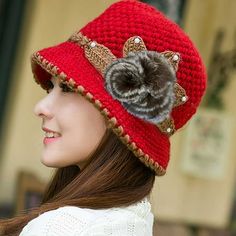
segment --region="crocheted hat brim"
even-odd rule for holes
[[[85,57],[84,52],[79,46],[71,42],[65,42],[58,45],[41,50],[33,54],[31,59],[32,69],[36,82],[40,84],[43,89],[48,89],[48,83],[52,76],[56,77],[62,82],[68,85],[76,92],[81,94],[97,108],[109,123],[113,131],[128,148],[148,167],[155,171],[156,175],[160,176],[165,174],[169,159],[170,146],[169,137],[159,131],[160,130],[152,124],[135,117],[126,111],[119,101],[114,100],[110,94],[106,90],[104,86],[104,79]],[[158,142],[159,150],[155,148]]]

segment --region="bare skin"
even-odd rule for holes
[[[41,158],[41,161],[45,166],[58,168],[76,164],[82,169],[88,160],[89,155],[95,150],[106,130],[106,123],[104,118],[94,106],[82,96],[73,92],[64,92],[59,86],[59,81],[53,77],[51,80],[54,86],[47,95],[36,104],[34,110],[35,114],[42,119],[42,127],[50,130],[54,132],[54,137],[59,136],[58,138],[50,139],[46,139],[50,142],[44,142],[44,146]]]

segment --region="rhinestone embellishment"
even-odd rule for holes
[[[140,37],[139,39],[138,37],[134,39],[134,42],[137,44],[141,42]]]
[[[90,45],[93,49],[96,45],[96,42],[93,41],[93,43],[92,41]]]
[[[178,61],[179,59],[179,57],[176,53],[173,57],[173,61]]]

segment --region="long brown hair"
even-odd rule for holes
[[[44,212],[58,208],[67,205],[71,205],[86,208],[98,209],[101,208],[108,208],[129,205],[137,202],[150,194],[155,180],[155,173],[143,164],[139,160],[120,140],[112,131],[108,128],[98,147],[89,159],[89,163],[81,170],[76,166],[70,166],[57,169],[56,173],[47,188],[44,195],[41,206],[33,209],[27,215],[25,212],[15,218],[4,220],[0,220],[0,232],[2,228],[2,235],[14,236],[19,234],[24,226],[31,220]]]

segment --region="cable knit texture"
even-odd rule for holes
[[[148,236],[152,236],[153,219],[153,215],[151,211],[151,206],[146,197],[145,199],[135,204],[125,207],[102,209],[97,210],[72,206],[66,206],[50,211],[44,213],[31,221],[25,226],[19,236],[85,236]]]

